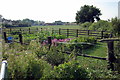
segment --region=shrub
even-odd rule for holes
[[[119,42],[115,42],[115,53],[117,60],[118,63],[115,63],[116,70],[120,73],[120,40]]]
[[[52,34],[53,38],[59,39],[63,39],[67,38],[66,35],[65,35],[53,34],[53,36]]]
[[[79,37],[77,38],[76,38],[70,41],[71,44],[67,44],[67,45],[71,50],[71,51],[75,49],[79,52],[81,52],[82,49],[87,49],[93,46],[93,44],[97,43],[96,42],[96,39],[93,37]]]
[[[36,55],[32,54],[27,55],[29,54],[26,54],[18,56],[13,55],[9,55],[8,62],[8,78],[11,78],[15,80],[36,80],[41,78],[43,74],[45,67],[49,68],[49,66],[46,62],[42,60],[37,58]]]
[[[119,20],[116,16],[116,18],[112,18],[111,22],[112,24],[112,30],[115,36],[120,36],[120,18]]]
[[[92,80],[99,79],[104,79],[102,80],[106,79],[110,79],[110,80],[114,79],[118,79],[120,77],[120,73],[119,75],[117,72],[113,71],[113,72],[109,70],[87,70],[89,74],[88,74],[90,79]]]
[[[64,63],[65,59],[64,55],[60,50],[59,52],[59,47],[57,50],[57,48],[53,46],[51,49],[52,50],[49,50],[45,57],[45,60],[49,63],[54,66],[58,66],[60,64]]]
[[[89,22],[86,22],[80,25],[80,26],[84,28],[89,28],[89,26],[93,23]]]
[[[100,21],[93,23],[89,28],[89,29],[94,30],[106,31],[110,31],[111,30],[111,26],[109,22],[108,21],[100,20]]]
[[[53,70],[48,74],[50,75],[45,75],[44,78],[55,79],[69,79],[67,80],[71,79],[75,79],[73,80],[80,79],[84,79],[88,78],[88,73],[85,69],[81,67],[79,63],[76,61],[75,60],[62,64],[58,65],[60,66],[56,66],[55,65],[54,70]]]

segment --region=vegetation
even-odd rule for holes
[[[112,30],[115,36],[120,36],[120,18],[119,20],[116,16],[114,19],[113,17],[111,21],[112,25]]]
[[[76,20],[77,24],[87,22],[94,22],[96,20],[94,20],[95,18],[98,22],[100,19],[99,17],[101,14],[100,10],[92,5],[93,6],[85,5],[81,7],[80,11],[77,11],[76,16]]]
[[[28,45],[16,43],[12,42],[6,43],[2,40],[2,52],[3,60],[7,60],[8,62],[8,80],[14,79],[17,80],[31,80],[58,79],[89,79],[93,80],[96,79],[119,79],[120,75],[120,42],[115,42],[115,56],[117,59],[116,63],[114,63],[115,67],[115,71],[108,70],[107,68],[107,64],[108,64],[106,60],[102,60],[79,56],[77,55],[83,54],[83,55],[87,54],[87,55],[105,58],[107,57],[107,47],[106,43],[102,43],[98,42],[96,38],[87,36],[83,36],[71,38],[64,36],[66,35],[61,35],[54,33],[50,32],[50,29],[54,28],[56,29],[61,28],[68,29],[66,28],[83,29],[97,30],[104,31],[108,31],[113,32],[113,37],[119,37],[120,35],[120,31],[119,27],[120,23],[120,19],[114,18],[110,21],[108,21],[100,20],[99,15],[100,17],[101,13],[99,9],[93,6],[85,5],[84,6],[80,8],[82,9],[76,13],[76,21],[79,25],[80,22],[80,26],[78,25],[74,25],[50,26],[38,26],[30,27],[34,29],[39,27],[40,28],[49,28],[48,31],[42,30],[41,31],[32,33],[28,31],[29,32],[23,33],[23,39],[25,43],[29,43]],[[7,36],[12,36],[14,40],[18,40],[18,34],[21,33],[17,31],[25,24],[28,26],[31,26],[31,24],[36,23],[33,20],[25,19],[23,21],[13,21],[15,26],[17,27],[18,30],[15,30],[16,28],[11,28],[12,30],[11,34],[7,34]],[[52,44],[48,44],[47,40],[48,36],[52,36]],[[7,32],[11,32],[10,31],[7,27],[6,30]],[[94,22],[96,18],[97,22]],[[5,24],[3,25],[7,25],[9,24]],[[26,29],[28,28],[24,28],[22,29]],[[9,27],[11,26],[10,24]]]
[[[89,29],[93,30],[106,31],[111,31],[112,29],[111,23],[107,21],[101,20],[99,21],[94,23],[89,26]]]
[[[88,78],[92,79],[99,78],[117,78],[120,76],[116,73],[118,72],[112,72],[108,70],[107,69],[107,62],[105,61],[98,60],[89,58],[85,58],[81,56],[76,56],[76,54],[75,50],[71,51],[71,54],[69,55],[64,53],[68,47],[67,45],[61,45],[61,44],[56,47],[57,46],[51,46],[51,47],[50,51],[49,48],[47,45],[43,46],[36,40],[32,41],[31,41],[29,45],[22,45],[18,43],[10,43],[12,44],[3,43],[3,58],[8,60],[8,77],[10,78],[14,78],[18,80],[23,80],[30,79],[34,80],[43,79],[65,78],[83,79]],[[96,46],[92,47],[88,53],[85,49],[83,52],[94,56],[106,57],[106,49],[105,49],[102,47],[107,45],[101,44],[96,44]],[[71,49],[67,49],[68,51]],[[102,53],[100,52],[103,51]]]

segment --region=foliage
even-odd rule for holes
[[[89,22],[84,22],[86,23],[82,23],[80,26],[84,28],[89,28],[89,26],[93,23]]]
[[[89,28],[89,29],[94,30],[107,31],[111,31],[111,26],[110,22],[102,20],[101,20],[97,22],[94,22]]]
[[[93,37],[81,37],[83,36],[76,38],[71,40],[70,42],[77,42],[75,43],[79,42],[77,43],[81,42],[92,43],[94,43],[92,44],[96,43],[96,39]]]
[[[54,34],[53,35],[52,34],[53,38],[59,39],[63,39],[68,38],[64,35]]]
[[[48,74],[50,75],[46,75],[43,77],[50,79],[69,79],[67,80],[72,79],[76,79],[74,80],[79,79],[84,79],[88,78],[88,73],[85,69],[81,67],[79,63],[76,61],[75,60],[71,61],[66,63],[66,62],[63,64],[58,65],[60,66],[56,66],[55,65],[54,70],[53,70]]]
[[[76,20],[77,24],[87,22],[94,22],[94,18],[95,19],[98,21],[101,19],[99,17],[101,14],[100,10],[92,5],[93,6],[85,5],[81,7],[80,11],[77,11],[76,16]]]
[[[10,20],[3,18],[3,26],[7,28],[14,27],[31,27],[33,25],[44,25],[45,22],[41,21],[35,21],[27,18],[22,20]]]
[[[61,49],[57,47],[57,48],[53,46],[52,48],[51,46],[51,48],[45,56],[45,58],[44,56],[45,60],[53,66],[59,66],[57,65],[61,64],[65,62],[65,58],[64,54],[60,51],[58,50]]]
[[[116,17],[111,19],[112,26],[112,30],[115,36],[120,36],[120,19],[119,19]]]
[[[8,61],[8,65],[9,63],[8,70],[8,77],[15,80],[29,80],[29,79],[33,80],[40,79],[42,77],[45,67],[50,68],[50,67],[46,62],[42,60],[37,58],[36,55],[32,54],[25,54],[18,56],[16,56],[12,54],[10,56],[9,54]]]
[[[107,79],[111,79],[109,80],[114,79],[118,79],[119,76],[120,78],[120,76],[117,72],[113,72],[109,70],[86,70],[90,73],[88,75],[91,77],[89,78],[94,80],[95,79],[102,79],[100,78]]]
[[[96,43],[96,39],[93,37],[79,37],[77,38],[76,38],[70,41],[71,44],[67,44],[68,47],[72,50],[76,49],[77,51],[81,52],[83,48],[84,49],[87,49],[91,47],[92,46],[94,46],[92,45]]]
[[[120,74],[120,40],[119,42],[115,42],[115,53],[117,60],[118,63],[115,64],[116,68],[116,69]]]
[[[83,46],[77,43],[80,43],[85,42],[82,44],[90,43],[94,44],[96,43],[96,39],[92,37],[81,37],[75,38],[69,42],[72,44],[60,44],[55,46],[52,45],[50,50],[48,44],[43,46],[39,40],[43,41],[43,40],[47,39],[48,36],[51,35],[49,32],[44,32],[44,31],[40,33],[28,34],[24,34],[24,40],[26,36],[29,39],[33,39],[33,37],[37,39],[36,40],[32,40],[29,45],[22,45],[18,43],[3,43],[2,45],[3,49],[2,51],[4,59],[7,59],[8,61],[8,75],[11,79],[12,78],[19,80],[27,80],[50,79],[67,79],[71,78],[75,79],[84,78],[94,79],[103,78],[119,78],[120,76],[117,72],[114,72],[107,70],[107,61],[105,61],[89,58],[84,57],[80,56],[76,56],[75,46],[79,46],[78,50],[84,49],[84,53],[87,53],[92,56],[105,57],[107,56],[106,51],[106,44],[104,43],[100,45],[95,45],[94,48],[90,49],[91,45],[85,45]],[[118,50],[118,53],[116,53],[117,58],[119,59],[119,43],[115,43],[118,44],[118,45],[116,49]],[[69,39],[58,39],[58,41],[67,41],[71,39]],[[116,64],[116,70],[118,70],[120,69],[119,64]],[[68,51],[72,53],[70,54],[66,54],[63,52]],[[57,34],[55,34],[55,36],[53,38],[57,36]],[[71,43],[75,43],[76,44],[73,44]],[[62,36],[61,34],[60,38]]]

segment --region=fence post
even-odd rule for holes
[[[21,34],[22,32],[21,27],[20,29]]]
[[[76,29],[76,37],[78,37],[78,29]]]
[[[69,37],[69,29],[67,29],[67,37]]]
[[[89,37],[90,30],[89,31],[88,29],[87,34]]]
[[[29,35],[30,33],[30,27],[29,29]]]
[[[109,41],[108,43],[107,41],[108,51],[108,60],[109,66],[108,64],[108,69],[110,69],[114,70],[114,66],[113,61],[114,63],[116,59],[114,55],[114,42],[113,41]]]
[[[61,35],[61,28],[59,28],[59,35]]]
[[[113,36],[112,32],[111,34],[110,32],[109,38],[112,38]]]
[[[37,31],[40,29],[36,28]]]
[[[22,31],[20,27],[20,33]]]
[[[104,35],[104,31],[101,31],[101,39],[103,39]]]
[[[52,43],[52,41],[51,36],[48,37],[48,39],[49,49],[49,51]]]
[[[10,32],[11,34],[12,30],[10,27]]]
[[[6,32],[3,33],[4,37],[5,43],[7,43],[7,39]]]
[[[42,29],[41,27],[41,31],[42,33]]]
[[[52,34],[54,34],[54,29],[52,27]]]
[[[19,34],[19,41],[22,45],[23,44],[22,35],[23,34]]]

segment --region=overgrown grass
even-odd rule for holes
[[[81,63],[82,67],[87,68],[85,69],[90,69],[97,70],[95,69],[100,70],[107,70],[107,61],[96,59],[90,58],[79,56],[77,58],[80,63]],[[106,43],[100,43],[91,48],[86,50],[83,50],[83,54],[87,54],[87,55],[100,57],[107,58],[107,51],[106,53],[107,49]]]
[[[97,43],[97,45],[96,45],[91,49],[86,50],[85,49],[84,54],[88,54],[92,56],[103,57],[107,57],[107,43],[99,43],[101,42]]]

